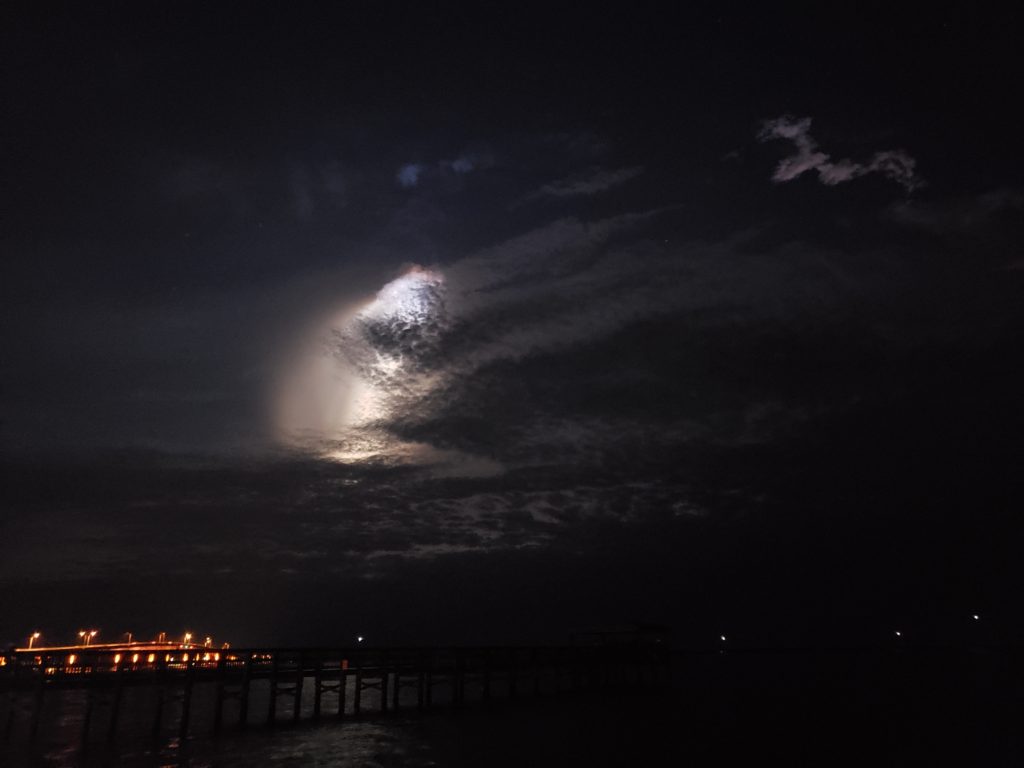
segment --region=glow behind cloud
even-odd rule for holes
[[[395,439],[388,431],[388,423],[431,388],[436,378],[424,367],[424,354],[434,345],[444,326],[444,278],[439,272],[415,266],[381,288],[374,298],[362,306],[346,308],[319,330],[320,345],[285,374],[276,407],[278,434],[285,443],[334,460],[349,462],[382,461],[417,463],[416,458],[433,452]]]

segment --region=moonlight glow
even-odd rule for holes
[[[435,379],[424,365],[423,354],[434,347],[446,323],[444,307],[445,286],[442,274],[415,266],[385,286],[367,304],[344,310],[317,333],[321,341],[316,351],[288,373],[277,403],[278,426],[282,440],[339,461],[356,462],[377,459],[407,461],[422,453],[415,445],[397,441],[387,433],[387,423],[431,389]]]

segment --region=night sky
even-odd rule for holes
[[[19,642],[34,629],[57,641],[93,625],[107,637],[189,629],[239,643],[351,643],[357,633],[379,643],[561,641],[575,628],[641,621],[670,624],[680,645],[712,645],[723,632],[737,645],[886,644],[898,628],[913,642],[958,642],[973,631],[1004,641],[1022,639],[1024,394],[1024,151],[1019,109],[1021,13],[962,10],[723,10],[698,3],[687,11],[517,4],[473,11],[422,4],[348,3],[327,12],[293,2],[262,12],[245,5],[157,3],[138,10],[3,11],[0,147],[0,642]]]

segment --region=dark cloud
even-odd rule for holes
[[[601,168],[592,169],[584,173],[578,173],[558,181],[548,183],[543,186],[535,193],[534,197],[546,197],[559,198],[594,195],[605,191],[628,181],[643,173],[643,167],[620,168],[614,171]]]
[[[885,213],[890,220],[936,234],[978,232],[999,223],[999,217],[1016,218],[1024,207],[1024,191],[1019,189],[999,188],[969,198],[949,199],[937,201],[900,201],[889,206]]]
[[[3,84],[13,120],[3,152],[0,366],[0,629],[13,636],[41,604],[55,624],[146,610],[154,622],[200,610],[246,640],[280,636],[309,605],[324,639],[385,612],[454,631],[487,625],[506,642],[521,626],[645,613],[688,624],[691,609],[715,624],[734,608],[789,626],[842,605],[891,607],[939,584],[949,562],[961,577],[949,592],[1015,594],[1021,581],[1012,513],[1022,496],[1009,456],[1020,455],[1020,274],[1021,167],[1009,93],[990,74],[1010,71],[1010,25],[983,47],[941,15],[855,14],[823,36],[806,14],[744,16],[695,10],[684,24],[647,16],[630,25],[548,9],[543,24],[520,12],[478,30],[469,17],[337,6],[346,18],[306,31],[281,18],[223,16],[224,35],[202,36],[188,14],[140,37],[128,22],[14,25],[16,70]],[[811,174],[843,195],[768,181],[749,126],[789,108],[828,124],[827,153],[811,134],[811,118],[781,117],[761,124],[760,140],[782,143],[775,182]],[[871,175],[916,194],[896,204],[882,185],[845,183]],[[780,29],[794,45],[779,58]]]

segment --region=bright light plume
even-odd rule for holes
[[[318,333],[322,342],[315,351],[287,374],[276,405],[279,434],[287,444],[313,451],[326,458],[346,463],[383,460],[414,463],[420,451],[395,439],[385,429],[387,422],[404,408],[432,389],[437,380],[423,365],[422,354],[435,343],[443,327],[445,282],[440,272],[413,266],[399,277],[383,286],[373,299],[360,306],[342,311]]]

